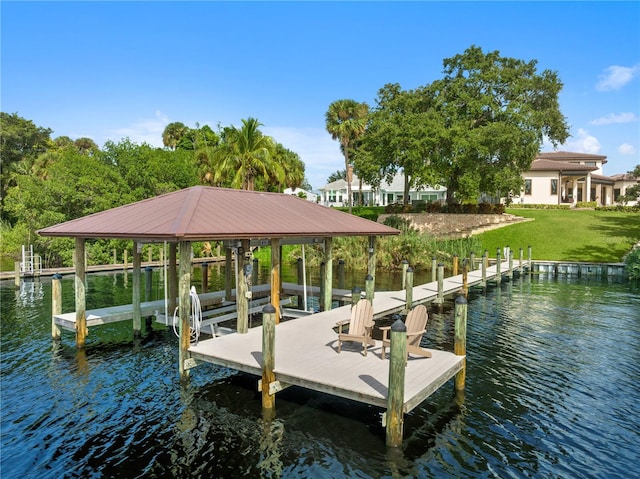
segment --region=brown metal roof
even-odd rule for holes
[[[575,173],[579,173],[584,174],[584,173],[597,170],[597,167],[589,166],[581,164],[568,162],[564,162],[556,160],[543,159],[537,158],[532,163],[528,171],[557,171],[568,174]]]
[[[46,236],[100,238],[121,238],[152,241],[195,241],[237,239],[285,238],[298,238],[340,236],[377,236],[399,234],[398,230],[385,225],[316,204],[290,195],[199,186],[189,188],[104,211],[39,230],[39,235]]]
[[[603,155],[599,155],[582,153],[567,152],[561,151],[554,152],[549,152],[539,153],[535,158],[541,159],[545,159],[555,161],[596,161],[600,160],[603,164],[607,162],[606,160],[607,156]]]

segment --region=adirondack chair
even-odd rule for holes
[[[357,342],[362,343],[364,356],[367,356],[367,346],[375,346],[375,342],[372,338],[372,330],[374,325],[373,316],[373,308],[371,303],[366,299],[360,299],[352,309],[350,319],[340,321],[335,325],[339,327],[338,336],[338,353],[341,353],[341,344],[345,341]],[[343,333],[343,327],[348,324],[348,333]]]
[[[411,310],[408,314],[405,321],[407,332],[407,356],[406,360],[408,361],[409,354],[414,354],[429,358],[433,355],[430,352],[420,347],[420,341],[426,330],[426,326],[428,318],[426,307],[423,305],[418,305]],[[390,339],[389,334],[390,326],[379,328],[383,333],[381,359],[385,360],[386,356],[385,349],[390,346]]]

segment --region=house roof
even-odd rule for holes
[[[547,159],[537,158],[531,164],[529,171],[559,171],[566,174],[576,173],[581,174],[585,174],[598,169],[597,167],[563,161]]]
[[[316,204],[290,195],[199,186],[184,189],[90,215],[42,229],[37,232],[43,236],[99,238],[122,238],[146,241],[194,241],[238,239],[328,237],[329,236],[378,236],[399,234],[398,230],[385,225]]]
[[[603,164],[607,162],[606,160],[607,156],[582,153],[569,152],[561,151],[555,152],[547,152],[539,153],[536,157],[536,159],[544,159],[554,161],[563,161],[567,162],[574,161],[601,161]]]
[[[640,182],[640,177],[637,177],[631,173],[625,173],[621,174],[615,174],[610,177],[616,181]]]

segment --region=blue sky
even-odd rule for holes
[[[188,125],[240,125],[243,118],[255,117],[263,124],[262,131],[299,154],[306,165],[307,177],[314,188],[324,185],[328,176],[345,165],[337,143],[325,131],[325,114],[330,103],[344,97],[374,105],[378,90],[388,83],[397,83],[410,90],[442,78],[442,61],[473,45],[523,60],[538,60],[538,70],[556,70],[564,86],[560,96],[560,106],[571,128],[571,136],[561,150],[607,155],[604,174],[611,175],[633,169],[640,161],[640,2],[143,2],[15,2],[1,1],[1,111],[17,114],[53,131],[53,136],[90,137],[102,146],[105,141],[125,138],[162,147],[161,133],[169,122],[180,121]]]

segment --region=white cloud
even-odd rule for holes
[[[634,122],[638,121],[638,117],[634,113],[630,112],[627,112],[618,114],[611,113],[609,114],[591,121],[590,123],[594,125],[621,124]]]
[[[597,138],[589,134],[589,132],[583,129],[579,129],[577,136],[574,136],[572,141],[569,141],[563,145],[563,149],[565,148],[569,151],[581,153],[593,154],[597,154],[600,152],[601,146]]]
[[[625,143],[618,147],[618,152],[623,155],[635,155],[637,151],[635,147],[629,144]]]
[[[132,125],[128,127],[112,130],[110,133],[113,141],[117,142],[121,139],[127,137],[133,142],[139,144],[146,143],[155,147],[163,147],[162,138],[162,133],[169,122],[169,118],[157,109],[154,118],[142,119],[136,122]]]
[[[618,90],[631,81],[640,71],[640,66],[626,67],[617,65],[613,65],[605,69],[604,73],[600,75],[600,79],[595,88],[600,91],[605,91]]]
[[[337,141],[332,140],[330,135],[324,129],[318,128],[272,127],[264,127],[261,132],[272,137],[286,148],[298,154],[305,165],[306,178],[314,189],[325,185],[327,179],[333,172],[344,169],[344,160]]]

